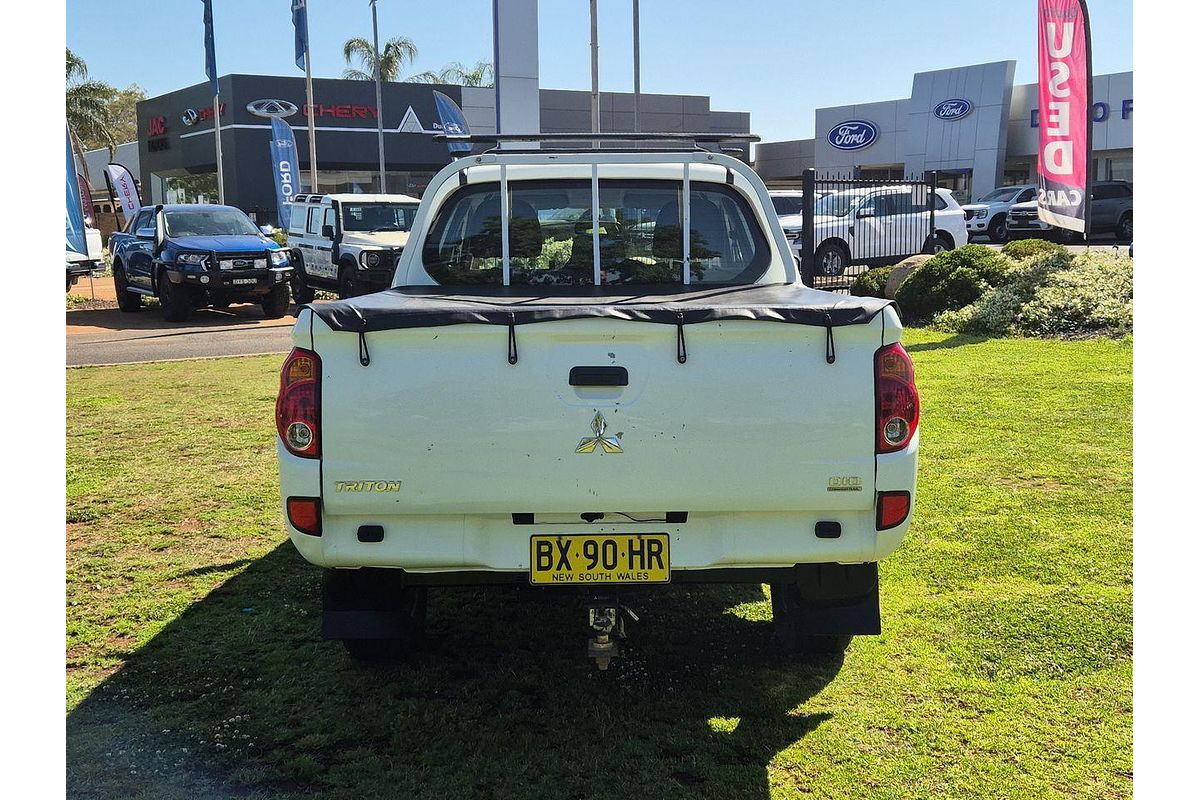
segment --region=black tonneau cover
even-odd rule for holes
[[[399,287],[364,296],[307,306],[333,330],[362,333],[396,329],[467,324],[515,325],[584,318],[606,318],[679,325],[738,319],[771,321],[830,327],[865,324],[894,301],[876,298],[842,295],[793,284],[774,284],[691,288],[668,292],[631,293],[616,287],[580,287],[577,291],[555,286],[553,295],[539,287],[472,287],[459,290],[441,286]]]

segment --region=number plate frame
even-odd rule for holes
[[[665,584],[671,581],[670,548],[670,535],[664,531],[639,533],[569,534],[533,534],[530,539],[529,583],[538,586],[637,584]],[[609,569],[605,560],[609,552],[615,553],[615,567]],[[564,557],[570,569],[561,569]],[[595,566],[589,566],[594,554]]]

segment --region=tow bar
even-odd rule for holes
[[[589,657],[594,659],[598,668],[602,671],[608,670],[611,659],[620,655],[619,641],[625,638],[624,614],[636,622],[640,619],[627,607],[620,605],[615,595],[596,594],[589,597],[588,606],[588,625],[593,634],[587,643],[587,652]]]

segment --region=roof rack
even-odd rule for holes
[[[554,143],[558,142],[583,143],[587,146],[569,148],[593,150],[604,143],[636,144],[641,142],[652,143],[674,142],[689,144],[700,150],[702,144],[749,143],[761,141],[761,137],[753,134],[697,132],[567,132],[512,134],[437,134],[432,137],[437,142],[472,144],[499,144],[511,142],[540,143]]]

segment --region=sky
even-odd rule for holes
[[[739,3],[728,0],[641,0],[642,92],[710,95],[713,110],[750,111],[752,131],[767,141],[812,137],[815,108],[908,97],[914,72],[1015,58],[1017,83],[1036,82],[1036,5],[1034,0],[947,3],[943,0],[757,0]],[[200,0],[67,0],[67,45],[86,60],[91,76],[121,87],[137,82],[151,96],[205,81]],[[469,64],[492,57],[491,0],[378,0],[381,40],[403,34],[415,42],[420,53],[410,72],[436,70],[455,60]],[[289,0],[213,0],[219,73],[295,75]],[[539,61],[542,88],[590,89],[588,0],[541,0],[539,8]],[[314,77],[339,77],[344,67],[341,44],[350,37],[372,35],[368,0],[309,0]],[[603,91],[632,91],[631,0],[599,0],[600,86]],[[1089,0],[1095,74],[1132,70],[1132,0]]]

